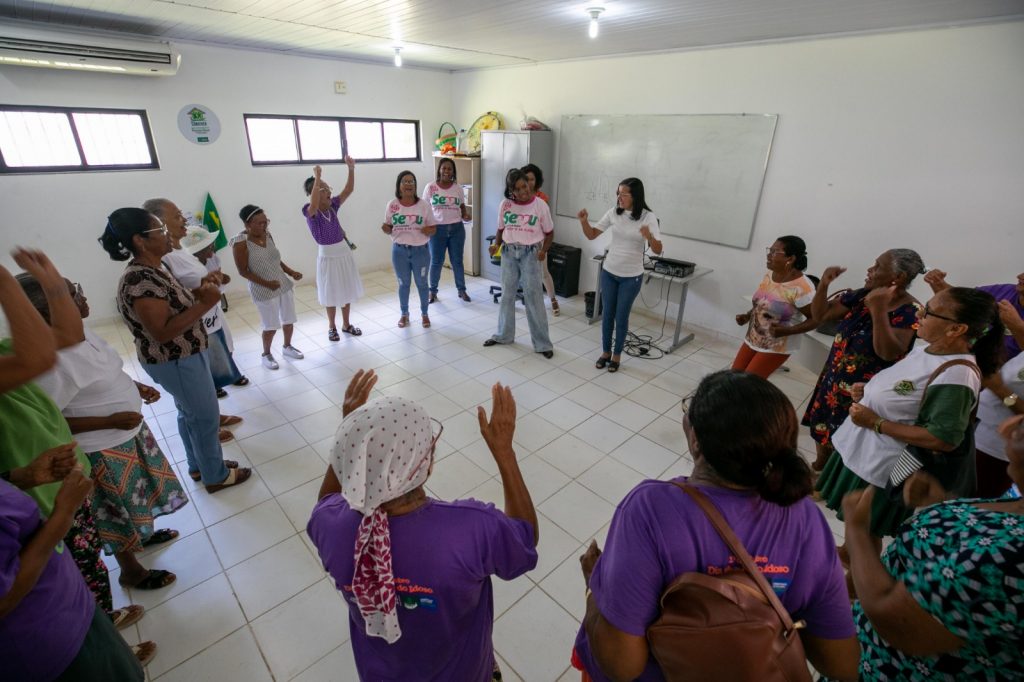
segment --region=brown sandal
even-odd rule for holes
[[[114,610],[109,614],[116,628],[120,630],[136,623],[144,616],[145,610],[143,606],[134,604]]]
[[[219,429],[218,436],[219,442],[223,444],[230,441],[234,439],[234,434],[230,431],[226,429]]]
[[[239,462],[232,460],[224,460],[225,467],[229,469],[237,469],[239,466]],[[194,481],[201,481],[201,472],[189,472],[190,478]]]
[[[209,485],[206,486],[206,491],[211,494],[230,487],[241,484],[250,478],[252,472],[250,468],[237,468],[235,469],[230,469],[227,478],[219,484]]]
[[[157,648],[157,645],[151,641],[147,641],[131,646],[131,650],[138,660],[140,664],[144,667],[150,663],[155,656]]]
[[[235,415],[220,415],[220,426],[224,427],[236,425],[242,422],[243,418],[239,416]]]
[[[427,315],[423,315],[422,318],[422,324],[423,328],[429,328],[431,325],[430,319]]]
[[[403,315],[398,322],[397,326],[400,328],[404,328],[410,325],[409,316]]]

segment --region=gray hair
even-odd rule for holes
[[[155,198],[147,200],[143,203],[142,208],[148,212],[158,216],[162,219],[167,205],[171,203],[167,198]]]
[[[896,272],[905,274],[907,278],[907,285],[909,286],[916,276],[925,272],[926,268],[920,255],[913,249],[899,248],[889,250]]]

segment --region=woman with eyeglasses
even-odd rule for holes
[[[798,349],[801,339],[800,335],[815,328],[816,324],[811,313],[811,302],[814,298],[815,286],[804,274],[807,264],[806,244],[799,236],[782,236],[766,249],[768,270],[753,296],[751,311],[736,315],[736,324],[748,326],[745,338],[732,364],[732,369],[749,372],[766,379],[786,361],[791,353]]]
[[[420,306],[422,326],[428,329],[431,325],[428,313],[428,277],[431,259],[428,244],[436,231],[434,214],[429,205],[418,197],[416,176],[410,171],[400,171],[396,179],[395,197],[386,204],[384,221],[381,226],[382,231],[392,238],[392,263],[398,283],[398,291],[401,315],[397,325],[401,329],[409,326],[409,296],[412,283],[415,280]]]
[[[24,272],[17,279],[27,297],[61,342],[56,367],[34,381],[59,408],[78,444],[88,457],[95,488],[91,503],[97,531],[106,553],[114,556],[120,568],[119,581],[122,586],[142,590],[160,589],[173,583],[177,577],[166,570],[146,569],[136,556],[144,547],[171,541],[180,535],[176,530],[154,528],[155,518],[175,512],[189,502],[174,472],[141,414],[142,405],[157,402],[161,394],[150,386],[134,381],[124,372],[122,359],[113,348],[82,323],[90,311],[87,299],[80,285],[65,281],[76,308],[50,308],[43,285],[32,275]]]
[[[644,271],[644,254],[649,246],[656,255],[663,251],[658,218],[646,203],[643,182],[637,178],[626,178],[619,183],[616,192],[616,207],[608,210],[595,226],[590,224],[588,211],[584,208],[577,213],[583,232],[588,241],[596,239],[606,231],[611,233],[611,241],[601,270],[602,340],[602,352],[595,364],[595,368],[616,372],[620,366],[621,355],[627,336],[630,311],[633,303],[640,292]],[[614,330],[614,347],[612,342]]]
[[[508,581],[536,567],[537,517],[513,450],[516,408],[510,389],[496,383],[492,389],[493,406],[489,420],[483,408],[478,408],[479,428],[495,460],[504,489],[504,511],[472,499],[447,502],[429,498],[423,488],[433,468],[434,452],[442,430],[421,405],[399,397],[383,397],[366,402],[377,378],[373,371],[358,371],[350,383],[344,397],[343,414],[328,467],[307,530],[328,573],[345,596],[353,651],[360,679],[488,681],[498,677],[491,637],[494,613],[491,574]]]
[[[99,241],[113,261],[129,261],[118,283],[117,307],[133,336],[141,367],[173,397],[178,413],[178,427],[186,454],[190,477],[199,477],[208,492],[213,493],[244,482],[251,476],[251,469],[238,467],[238,463],[224,460],[219,438],[220,418],[216,393],[206,352],[207,338],[202,319],[206,312],[220,302],[220,291],[212,282],[203,283],[194,295],[163,268],[162,260],[172,249],[166,227],[156,216],[141,208],[121,208],[111,214]]]
[[[259,313],[262,326],[262,366],[270,370],[279,370],[279,365],[272,353],[271,347],[278,328],[283,330],[282,356],[292,359],[303,359],[305,355],[291,344],[295,322],[297,318],[294,300],[294,281],[302,280],[303,275],[285,264],[269,230],[270,220],[262,208],[249,204],[240,209],[239,216],[244,225],[244,231],[232,238],[231,243],[234,260],[240,276],[247,280],[250,295]]]
[[[829,286],[847,270],[836,265],[825,269],[817,286],[811,306],[812,316],[819,325],[825,322],[838,321],[836,334],[826,362],[821,372],[802,421],[815,441],[817,453],[812,469],[820,473],[832,452],[831,437],[846,418],[851,402],[850,387],[855,383],[868,381],[873,375],[902,358],[912,348],[920,303],[907,291],[914,278],[925,270],[921,257],[911,249],[892,249],[881,254],[867,271],[863,286],[855,290],[844,290],[829,296]]]
[[[981,378],[997,371],[1004,332],[993,296],[973,289],[953,287],[932,297],[919,315],[918,336],[929,345],[913,349],[905,358],[874,375],[869,382],[851,386],[853,402],[847,418],[831,439],[835,449],[816,484],[827,506],[843,517],[842,501],[845,494],[871,486],[885,489],[890,481],[890,475],[908,444],[940,453],[936,466],[941,466],[942,483],[957,496],[973,494],[975,487],[974,449],[963,446],[973,435],[972,415],[981,387]],[[877,538],[893,535],[911,511],[891,495],[876,494],[873,500],[870,531]]]

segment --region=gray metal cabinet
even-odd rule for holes
[[[505,176],[510,168],[520,168],[529,163],[537,165],[544,173],[544,192],[550,196],[553,205],[555,196],[554,157],[554,140],[552,131],[483,131],[481,135],[481,211],[475,223],[479,226],[481,257],[481,275],[495,281],[501,281],[500,266],[493,264],[487,251],[489,244],[487,237],[496,234],[499,221],[498,210],[501,202],[504,198]]]

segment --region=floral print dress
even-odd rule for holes
[[[853,383],[869,381],[877,372],[894,364],[898,359],[890,361],[884,360],[875,353],[873,345],[873,324],[870,312],[864,301],[870,290],[865,288],[841,294],[838,302],[849,310],[838,324],[837,332],[826,363],[820,375],[803,419],[802,424],[810,427],[811,436],[819,443],[828,446],[832,435],[847,417],[852,400],[849,389]],[[892,327],[917,329],[917,303],[907,303],[889,312],[889,322]],[[914,346],[912,340],[906,351]]]
[[[1024,629],[1024,516],[980,508],[987,500],[959,500],[927,507],[902,527],[897,538],[883,556],[883,563],[893,577],[903,582],[914,601],[965,644],[959,651],[932,657],[911,657],[890,646],[874,629],[857,601],[853,607],[861,649],[860,679],[923,682],[973,680],[1024,680],[1024,659],[1021,655]]]

